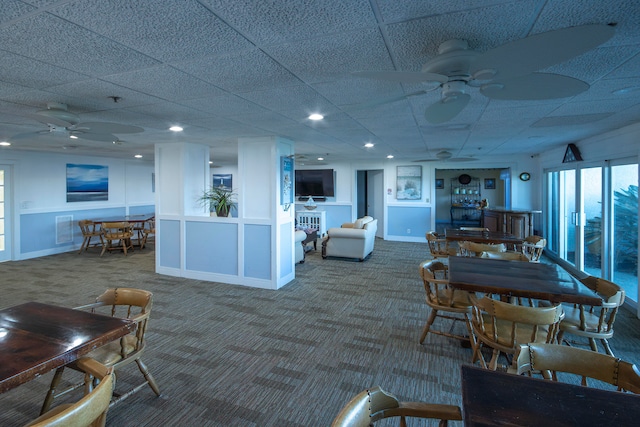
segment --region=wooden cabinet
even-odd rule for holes
[[[539,211],[511,210],[501,209],[484,209],[482,217],[482,226],[487,228],[491,231],[510,233],[521,239],[533,234],[533,214],[541,212]]]

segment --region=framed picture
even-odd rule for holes
[[[66,164],[67,202],[108,201],[108,166],[77,164]]]
[[[212,186],[214,187],[218,187],[222,188],[226,190],[232,191],[232,174],[213,174],[212,181]]]
[[[484,179],[484,188],[487,189],[495,189],[496,187],[496,183],[494,178],[487,178],[489,179]]]
[[[397,184],[396,199],[401,200],[417,200],[421,199],[422,171],[422,166],[419,165],[415,166],[397,166]]]
[[[444,189],[444,179],[435,179],[435,188],[438,189]]]
[[[281,198],[280,204],[286,206],[293,203],[293,181],[294,177],[293,160],[291,157],[285,156],[281,156],[281,184],[280,188]]]

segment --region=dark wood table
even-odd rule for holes
[[[139,223],[143,223],[151,220],[155,218],[155,213],[150,213],[148,214],[128,215],[116,216],[100,218],[92,219],[93,222],[97,224],[101,224],[105,222],[120,222]]]
[[[73,309],[35,302],[31,302],[0,310],[0,393],[3,393],[38,376],[74,361],[94,349],[128,334],[136,325],[130,320],[101,315]]]
[[[496,244],[503,243],[507,245],[508,248],[523,244],[523,239],[519,238],[512,234],[508,233],[488,231],[472,230],[464,230],[447,228],[449,229],[445,229],[445,239],[450,242],[470,241],[472,242],[490,244]]]
[[[479,426],[547,426],[551,427],[568,426],[637,426],[640,419],[640,395],[599,389],[488,370],[466,365],[462,369],[462,389],[464,424],[468,427]]]
[[[450,285],[456,288],[470,291],[544,300],[558,303],[562,302],[593,305],[602,305],[602,299],[595,293],[557,264],[537,263],[473,257],[463,257],[451,256],[449,260],[449,277]]]

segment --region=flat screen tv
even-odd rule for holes
[[[334,197],[334,173],[333,169],[316,169],[312,170],[295,170],[295,192],[296,196],[303,196]]]

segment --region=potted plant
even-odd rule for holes
[[[208,207],[210,212],[216,212],[217,217],[227,217],[232,209],[237,209],[237,204],[234,199],[236,195],[231,189],[224,187],[216,187],[212,186],[209,190],[204,190],[203,193],[198,200],[204,207]]]

